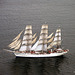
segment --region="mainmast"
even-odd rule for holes
[[[45,24],[43,26],[42,24],[40,36],[38,42],[38,46],[36,47],[36,51],[43,51],[41,52],[47,51],[47,43],[48,31],[48,26],[49,25]]]

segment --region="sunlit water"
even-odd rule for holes
[[[0,75],[75,75],[75,0],[0,0]],[[12,39],[19,34],[20,31],[26,27],[24,26],[31,24],[33,27],[33,35],[36,31],[38,36],[40,33],[40,31],[41,25],[45,23],[46,21],[49,26],[49,34],[53,32],[60,26],[61,26],[62,32],[62,47],[67,48],[70,50],[68,54],[67,53],[64,57],[48,58],[16,58],[14,54],[2,50],[5,48],[6,48],[9,43],[11,43]]]

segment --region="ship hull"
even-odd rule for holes
[[[25,53],[14,53],[16,57],[54,57],[61,56],[67,53],[67,51],[65,52],[60,53],[56,53],[44,54],[37,54]]]

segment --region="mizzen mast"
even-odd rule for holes
[[[52,37],[48,42],[52,41],[49,46],[47,47],[47,49],[53,48],[53,46],[56,46],[57,50],[58,48],[61,48],[61,29],[59,28],[56,30],[55,36]],[[53,41],[52,41],[53,40]]]
[[[56,30],[55,39],[54,37],[54,42],[56,42],[57,49],[61,47],[61,29],[60,28]]]

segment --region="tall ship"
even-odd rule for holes
[[[32,33],[32,26],[31,25],[27,25],[24,30],[23,30],[13,39],[11,44],[10,44],[7,46],[11,49],[6,51],[13,52],[14,53],[16,57],[52,57],[61,56],[67,53],[68,53],[69,50],[67,49],[62,49],[61,45],[62,41],[61,34],[61,28],[58,28],[55,33],[56,34],[52,33],[49,35],[48,34],[48,26],[48,25],[46,24],[42,25],[40,34],[38,40],[35,32],[34,36]],[[23,34],[23,38],[22,36]]]

